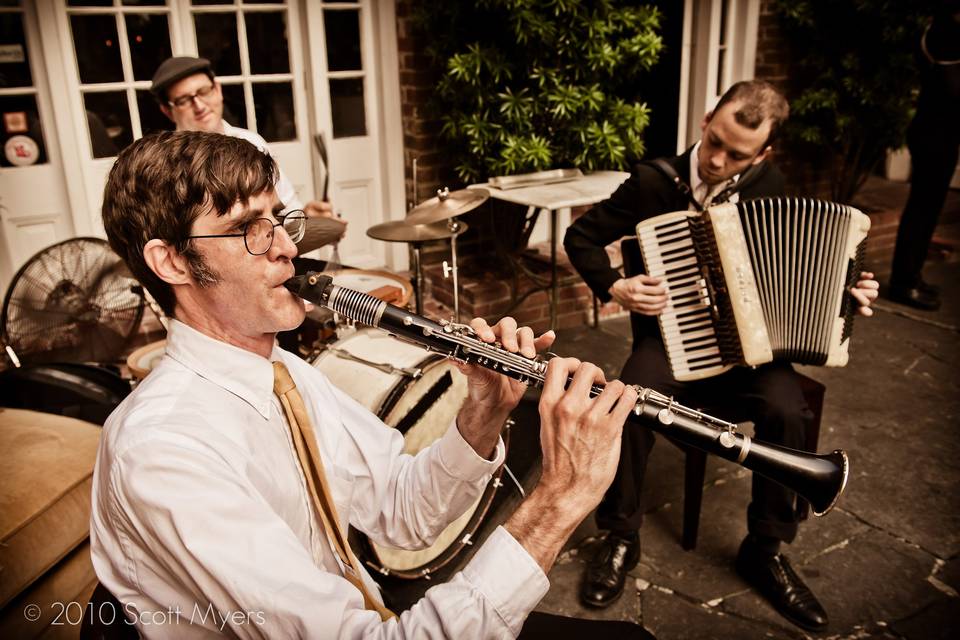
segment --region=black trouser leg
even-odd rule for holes
[[[596,521],[599,528],[621,533],[636,531],[642,525],[643,513],[641,494],[648,457],[654,443],[654,432],[645,426],[628,422],[624,427],[621,444],[620,462],[615,476],[596,512]],[[664,353],[662,343],[657,338],[645,338],[640,341],[624,366],[620,379],[626,384],[638,384],[668,394],[678,394],[684,385],[674,380]]]
[[[890,281],[892,287],[913,288],[919,284],[922,270],[958,159],[958,146],[956,141],[917,136],[910,143],[912,173],[910,192],[899,225]]]
[[[773,363],[753,369],[738,367],[724,374],[699,381],[685,383],[674,380],[661,343],[658,338],[643,338],[624,366],[621,378],[625,383],[641,385],[675,397],[678,402],[696,408],[707,408],[720,418],[732,421],[750,421],[755,424],[755,439],[802,450],[812,414],[807,406],[796,374],[788,363]],[[596,521],[599,528],[620,532],[637,530],[643,522],[642,488],[649,454],[654,442],[654,432],[642,425],[627,424],[622,438],[621,459],[614,480],[597,509]],[[756,473],[753,477],[753,499],[748,510],[748,528],[751,533],[790,542],[796,536],[797,524],[794,492]]]

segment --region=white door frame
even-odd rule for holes
[[[684,0],[684,10],[682,43],[679,111],[677,135],[677,154],[683,151],[700,138],[700,124],[704,115],[710,111],[724,91],[736,82],[754,77],[760,6],[760,0]],[[721,33],[722,12],[726,10],[725,33]],[[721,49],[725,50],[721,69]]]

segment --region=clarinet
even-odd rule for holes
[[[629,422],[649,428],[674,440],[729,460],[779,483],[808,501],[815,515],[822,516],[832,509],[844,491],[849,473],[849,461],[845,451],[836,450],[829,454],[816,454],[756,441],[738,431],[737,425],[676,403],[673,399],[652,389],[634,385],[639,398],[629,418]],[[312,272],[288,279],[284,284],[293,293],[314,304],[325,307],[355,322],[378,328],[396,337],[458,361],[481,366],[540,389],[544,384],[547,362],[540,357],[528,358],[518,353],[511,353],[496,344],[483,342],[468,325],[444,321],[437,322],[380,300],[364,293],[333,284],[332,278]],[[590,394],[596,397],[603,389],[603,385],[594,384]]]

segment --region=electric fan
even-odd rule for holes
[[[0,323],[3,340],[24,364],[59,362],[113,362],[119,359],[129,339],[139,327],[145,305],[143,288],[131,275],[121,260],[101,238],[79,237],[60,242],[44,249],[35,255],[17,272],[5,296]]]

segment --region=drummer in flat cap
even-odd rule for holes
[[[265,139],[255,132],[232,125],[224,120],[222,87],[216,78],[209,60],[200,57],[170,57],[162,63],[154,74],[150,90],[156,99],[162,112],[175,124],[178,131],[203,131],[219,133],[247,140],[267,155],[272,155]],[[281,168],[274,188],[286,211],[302,209],[308,217],[332,217],[333,211],[330,203],[313,200],[303,203],[298,198],[292,184]]]

